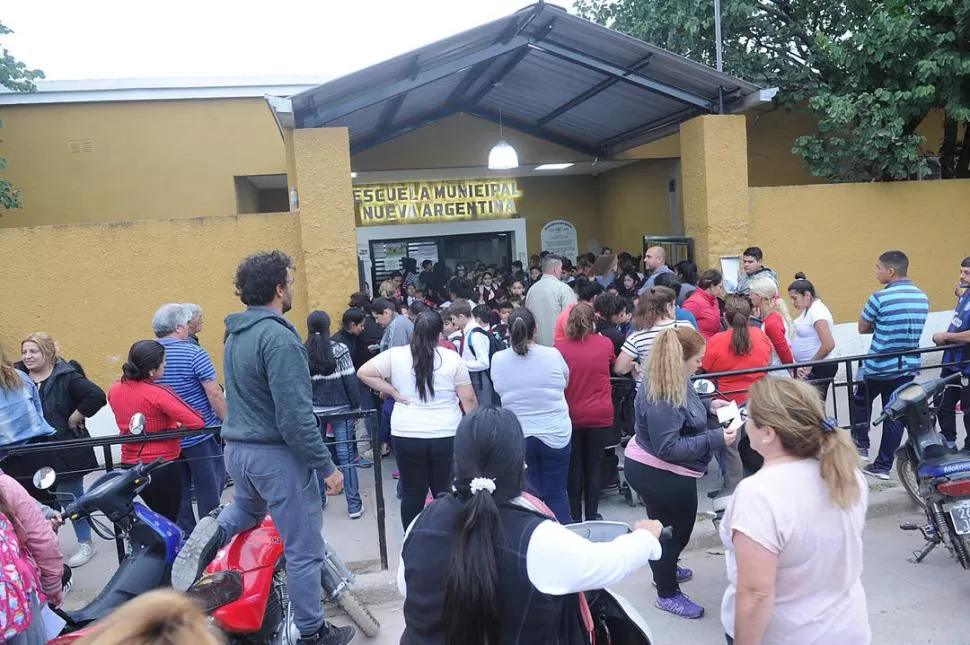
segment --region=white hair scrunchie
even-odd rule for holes
[[[469,487],[471,494],[474,495],[482,491],[486,491],[491,495],[496,489],[496,485],[494,479],[483,477],[476,477],[471,480]]]

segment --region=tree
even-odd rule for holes
[[[34,81],[44,77],[43,71],[30,69],[22,62],[13,57],[5,47],[0,44],[0,86],[16,92],[31,92],[37,90]],[[0,209],[20,208],[19,193],[10,182],[0,178]],[[13,33],[10,29],[0,22],[0,37]],[[6,168],[7,162],[6,157],[0,157],[0,172]]]
[[[930,143],[938,147],[943,177],[970,177],[970,141],[965,148],[960,140],[970,114],[970,47],[968,43],[970,8],[961,0],[841,0],[722,0],[722,25],[725,71],[765,87],[779,87],[776,106],[790,110],[810,110],[819,120],[816,134],[796,139],[792,150],[803,158],[812,173],[832,181],[899,180],[923,176],[928,170],[924,139],[916,129],[933,110],[940,110],[945,117],[944,140]],[[711,66],[715,49],[713,0],[577,0],[577,9],[583,16]]]

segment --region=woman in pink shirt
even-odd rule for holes
[[[753,446],[764,458],[763,468],[739,484],[718,531],[726,550],[729,586],[722,601],[722,621],[730,643],[741,645],[779,645],[783,643],[820,643],[868,645],[872,638],[862,583],[863,541],[868,489],[859,470],[859,457],[848,434],[831,418],[827,418],[816,388],[795,379],[763,379],[751,386],[746,430]]]
[[[712,268],[703,272],[699,278],[697,289],[683,302],[683,309],[691,312],[697,320],[698,328],[705,340],[709,340],[715,334],[722,330],[722,319],[718,299],[724,297],[723,278],[720,272]]]

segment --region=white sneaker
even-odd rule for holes
[[[357,511],[353,512],[349,512],[349,518],[352,519],[358,519],[362,517],[364,513],[364,509],[362,505],[361,508]]]
[[[92,543],[88,542],[83,542],[78,545],[76,553],[68,559],[67,563],[72,569],[82,566],[90,561],[96,552],[96,549]]]

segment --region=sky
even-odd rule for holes
[[[530,4],[531,0],[237,0],[171,0],[148,2],[141,0],[6,0],[0,8],[0,22],[15,31],[0,42],[11,54],[33,68],[42,69],[50,80],[84,79],[310,75],[333,78],[509,14]],[[554,0],[555,4],[571,9],[572,0]]]

